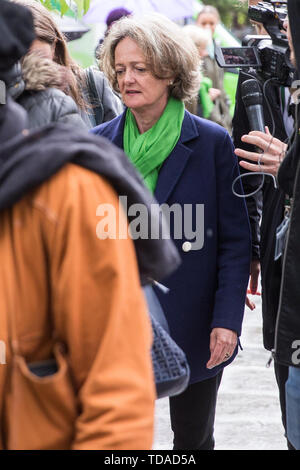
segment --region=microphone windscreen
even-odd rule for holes
[[[246,107],[254,105],[262,105],[263,103],[263,97],[260,86],[258,81],[254,79],[251,79],[244,81],[241,86],[241,91],[242,97],[244,104]]]

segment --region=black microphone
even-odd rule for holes
[[[242,99],[245,107],[251,130],[254,131],[254,130],[264,132],[265,134],[265,126],[262,103],[263,105],[263,96],[258,81],[254,79],[249,79],[242,83],[241,88]]]

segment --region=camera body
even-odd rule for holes
[[[249,7],[248,13],[250,20],[262,23],[271,38],[266,38],[249,36],[244,39],[244,45],[256,47],[261,62],[261,66],[257,71],[264,81],[271,79],[279,85],[290,86],[293,80],[294,73],[294,69],[290,61],[290,51],[287,37],[282,31],[284,22],[287,16],[287,1],[277,1],[265,2],[265,1]]]
[[[246,36],[243,41],[243,47],[239,48],[217,48],[216,53],[216,60],[221,67],[232,67],[235,63],[235,67],[248,68],[255,68],[258,76],[263,82],[270,79],[279,86],[290,86],[294,79],[294,68],[290,61],[290,51],[287,37],[282,31],[284,21],[287,15],[287,1],[276,1],[272,0],[269,2],[263,1],[254,6],[250,6],[248,11],[250,20],[263,24],[263,25],[269,36],[253,35]]]

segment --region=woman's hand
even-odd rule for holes
[[[214,88],[210,88],[208,93],[210,98],[213,102],[221,95],[221,91],[218,89]]]
[[[246,151],[238,148],[235,150],[235,154],[239,157],[256,162],[260,161],[261,165],[256,164],[243,161],[239,162],[240,166],[249,171],[255,172],[270,173],[275,176],[276,176],[280,165],[286,153],[287,145],[276,138],[272,137],[267,127],[265,133],[258,131],[253,131],[248,134],[243,136],[241,140],[246,143],[254,145],[262,149],[264,153]]]
[[[211,356],[206,366],[209,370],[222,363],[228,361],[234,352],[237,344],[237,333],[231,330],[223,328],[214,328],[211,333],[210,338],[210,348]]]
[[[254,295],[257,293],[258,281],[259,276],[260,272],[260,261],[258,260],[252,260],[250,270],[250,279],[249,286],[251,294]],[[247,294],[246,299],[246,305],[249,309],[253,311],[256,307],[255,303],[251,301]]]

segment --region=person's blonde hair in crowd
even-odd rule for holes
[[[114,64],[116,47],[121,40],[127,37],[136,42],[142,50],[150,67],[151,71],[156,78],[163,79],[175,77],[172,84],[170,84],[170,96],[183,101],[188,101],[197,94],[200,84],[200,61],[197,50],[193,42],[187,35],[183,34],[182,28],[167,18],[162,15],[154,13],[142,17],[134,16],[126,17],[115,23],[112,27],[109,34],[105,39],[102,47],[100,56],[101,68],[108,78],[114,90],[119,92],[119,89]]]
[[[200,65],[201,83],[203,79],[202,68],[203,57],[208,54],[207,50],[209,43],[212,39],[211,35],[209,31],[203,28],[197,26],[193,24],[185,25],[183,28],[184,33],[193,41],[198,51],[199,56],[201,60]],[[197,115],[198,109],[198,96],[196,96],[186,103],[186,109],[192,113]]]
[[[205,5],[198,14],[196,22],[197,25],[211,30],[212,34],[214,34],[216,29],[216,27],[221,21],[220,15],[218,11],[214,6],[206,5]]]
[[[202,14],[211,14],[217,17],[219,22],[221,21],[221,20],[219,12],[217,8],[211,5],[205,5],[201,10],[198,15],[198,19]]]
[[[190,37],[198,49],[203,49],[207,48],[212,39],[211,35],[209,31],[193,24],[189,24],[191,25],[186,25],[183,27],[183,31]]]
[[[185,25],[183,28],[184,32],[188,34],[189,36],[193,41],[197,47],[207,47],[209,43],[211,40],[211,35],[208,31],[203,28],[200,27],[193,24],[188,24],[190,25]]]

